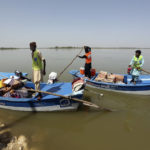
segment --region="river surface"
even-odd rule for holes
[[[14,135],[25,135],[28,139],[29,147],[35,150],[150,150],[150,96],[139,96],[102,91],[93,89],[87,89],[84,94],[84,98],[102,106],[108,108],[115,110],[114,112],[99,111],[87,108],[81,108],[76,112],[35,113],[21,112],[0,109],[0,122],[4,122],[8,124]],[[135,49],[94,49],[92,53],[93,62],[92,66],[98,71],[102,70],[114,73],[126,73],[127,67],[134,53]],[[32,67],[31,63],[31,53],[29,49],[24,49],[20,50],[0,50],[0,64],[1,72],[13,72],[17,69],[23,72],[27,72],[31,78]],[[44,79],[46,83],[48,78],[48,74],[52,71],[59,73],[64,69],[79,52],[79,49],[40,49],[47,62],[47,74]],[[60,78],[61,81],[72,81],[72,76],[67,72],[72,69],[78,69],[82,66],[84,66],[84,60],[77,58],[76,60]],[[142,50],[145,60],[144,70],[150,70],[150,50],[146,49]],[[100,97],[99,93],[103,93],[104,97]]]

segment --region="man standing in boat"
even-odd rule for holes
[[[87,46],[84,46],[85,51],[85,55],[81,56],[77,56],[80,58],[85,58],[85,76],[89,78],[91,78],[91,64],[92,60],[91,53],[91,48]]]
[[[144,64],[144,58],[141,54],[141,50],[136,50],[135,53],[135,57],[134,55],[130,63],[129,68],[132,68],[131,72],[132,78],[131,83],[132,81],[135,85],[136,83],[139,79],[140,73],[141,75],[142,68]]]
[[[32,75],[32,79],[35,85],[35,90],[40,90],[40,82],[44,81],[43,80],[43,75],[47,74],[46,73],[45,68],[46,70],[46,61],[42,56],[41,52],[38,50],[37,49],[36,42],[31,42],[30,45],[30,49],[32,52],[32,72],[33,70]]]

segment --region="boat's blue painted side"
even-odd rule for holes
[[[42,98],[39,102],[36,97],[30,98],[18,98],[4,97],[0,97],[0,108],[10,109],[14,110],[25,111],[52,111],[71,110],[78,109],[79,103],[75,101],[62,98],[58,96],[55,96],[46,94],[42,94]],[[66,96],[69,96],[81,99],[83,95],[83,91],[73,92],[72,91],[72,84],[70,83],[65,83],[61,82],[63,83],[57,83],[51,84],[41,83],[41,91],[45,91],[54,93]],[[28,87],[34,88],[34,84],[31,82],[26,82],[25,86]],[[4,73],[2,74],[8,77],[14,74],[10,73],[8,73],[4,74]],[[25,73],[24,75],[26,75]]]
[[[61,97],[56,98],[43,100],[43,99],[39,101],[36,98],[32,99],[25,100],[23,99],[10,98],[8,99],[9,98],[4,98],[0,97],[0,105],[10,107],[8,106],[15,107],[22,107],[22,111],[25,107],[30,107],[34,109],[34,108],[39,107],[55,106],[58,105],[61,107],[66,107],[70,106],[74,103],[78,103],[76,102],[71,100],[60,98]],[[80,94],[72,96],[72,97],[81,98],[82,98],[82,94],[80,92]]]
[[[4,72],[0,72],[0,76],[1,74],[0,79],[0,80],[6,77],[9,78],[11,76],[15,76],[15,73]],[[27,73],[23,73],[23,76],[27,76]]]
[[[87,80],[86,78],[86,85],[89,86],[97,88],[109,90],[121,92],[128,93],[132,93],[143,94],[141,93],[148,95],[150,95],[150,75],[141,75],[140,78],[139,82],[136,85],[132,83],[130,83],[131,79],[131,75],[125,75],[127,78],[127,84],[112,83],[98,82],[94,80],[97,75],[90,80]],[[71,72],[70,70],[70,74],[71,74],[76,77],[84,77],[84,76],[80,74],[80,72],[76,70],[72,70]]]

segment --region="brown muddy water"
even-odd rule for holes
[[[0,109],[0,122],[4,122],[8,124],[14,135],[24,135],[28,138],[29,148],[36,150],[111,150],[150,150],[150,96],[141,96],[122,94],[97,90],[89,88],[85,91],[84,98],[89,100],[104,107],[116,110],[115,112],[106,112],[85,108],[81,108],[76,112],[35,113],[21,112]],[[92,50],[93,66],[98,71],[103,70],[116,73],[125,73],[128,65],[134,53],[135,49],[104,49],[98,50]],[[29,77],[31,77],[31,53],[29,49],[24,49],[20,50],[0,50],[0,64],[1,72],[12,72],[17,69],[23,72],[29,73]],[[51,71],[61,72],[64,68],[80,50],[78,49],[59,50],[51,49],[40,49],[47,62],[47,74],[45,77],[45,81],[47,81],[48,75]],[[69,70],[74,69],[78,69],[84,65],[84,60],[78,58],[63,75],[60,79],[62,81],[71,81],[72,77],[68,73]],[[143,53],[145,60],[144,70],[150,70],[150,50],[144,48]],[[98,93],[103,93],[105,97],[100,97]]]

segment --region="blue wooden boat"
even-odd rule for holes
[[[36,97],[37,96],[35,96],[31,98],[20,98],[4,97],[0,97],[0,108],[8,109],[12,110],[23,111],[62,111],[77,110],[78,106],[79,106],[79,102],[74,101],[69,99],[62,98],[58,96],[55,96],[46,94],[42,94],[42,98],[39,102]],[[83,90],[81,90],[77,92],[73,92],[72,89],[72,83],[67,83],[61,82],[63,83],[57,83],[51,84],[41,83],[41,91],[52,92],[57,94],[66,96],[70,96],[74,98],[78,98],[81,99],[83,95]],[[26,82],[25,85],[25,87],[29,87],[34,89],[34,84],[31,82]],[[5,76],[9,78],[11,76],[15,74],[13,73],[4,73],[0,72],[0,75],[4,75]],[[23,75],[27,75],[25,72]],[[0,79],[4,78],[1,76]]]
[[[111,91],[125,93],[132,94],[149,95],[150,95],[150,75],[141,75],[139,81],[135,84],[131,83],[131,77],[132,79],[131,75],[124,74],[124,75],[126,78],[127,82],[126,84],[112,83],[108,83],[99,81],[95,81],[96,76],[97,78],[98,73],[96,73],[96,75],[89,80],[87,79],[85,79],[86,83],[86,86],[90,87],[95,88]],[[85,76],[83,75],[82,74],[81,76],[80,71],[76,70],[72,70],[71,72],[70,70],[70,74],[71,74],[75,77],[81,77],[81,78]]]

